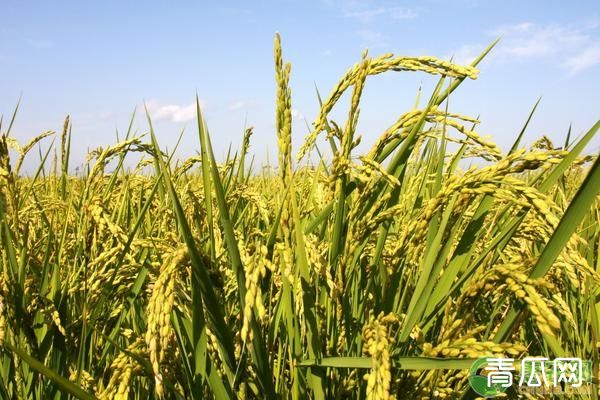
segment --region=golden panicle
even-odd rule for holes
[[[390,389],[392,377],[391,372],[391,361],[389,349],[394,342],[389,329],[399,321],[393,314],[384,315],[382,312],[377,318],[371,317],[369,323],[363,327],[363,350],[365,354],[371,356],[372,360],[372,369],[363,377],[367,382],[366,394],[368,399],[373,400],[387,400],[391,398]]]
[[[267,247],[260,244],[258,248],[254,249],[254,253],[251,257],[244,247],[240,249],[243,264],[245,268],[246,282],[246,286],[245,305],[243,313],[243,322],[241,332],[241,337],[244,342],[249,341],[252,337],[253,332],[250,329],[250,323],[253,317],[253,313],[256,312],[257,319],[260,321],[264,319],[266,315],[266,311],[262,299],[261,280],[265,275],[267,269],[272,270],[274,269],[267,257]]]
[[[282,55],[280,34],[276,34],[274,47],[277,93],[276,128],[279,153],[279,161],[280,175],[285,182],[291,170],[291,142],[292,128],[291,91],[289,87],[289,83],[291,64],[287,63],[284,66]]]
[[[129,399],[131,387],[131,380],[135,375],[139,375],[143,370],[143,367],[138,364],[128,353],[132,353],[141,357],[144,349],[144,339],[138,338],[127,347],[127,352],[121,352],[115,358],[108,369],[110,373],[110,378],[108,384],[104,387],[99,385],[96,395],[99,399],[106,400],[125,400]],[[159,397],[163,394],[162,389],[162,385],[158,385],[158,378],[156,378],[157,384],[156,392]]]
[[[15,168],[15,174],[18,174],[20,170],[25,157],[34,146],[42,140],[47,137],[55,134],[55,131],[48,130],[50,131],[46,131],[30,140],[26,145],[22,147],[20,151],[20,155],[17,161]]]
[[[150,359],[156,382],[155,389],[158,396],[163,392],[162,381],[162,377],[160,364],[164,359],[166,350],[172,338],[172,329],[170,320],[175,300],[175,287],[177,275],[181,267],[186,261],[188,256],[187,247],[183,247],[174,251],[167,259],[160,271],[160,273],[154,284],[152,294],[149,300],[147,311],[148,325],[145,337],[145,341],[149,351]]]
[[[391,54],[386,54],[369,60],[369,66],[366,72],[366,76],[379,74],[389,71],[420,71],[435,75],[440,75],[458,78],[467,78],[476,79],[478,72],[476,68],[469,66],[465,67],[432,57],[407,57],[403,56],[395,57]],[[350,86],[356,82],[356,77],[360,74],[364,60],[349,69],[335,87],[330,95],[322,105],[321,109],[317,118],[314,123],[314,129],[307,135],[304,145],[302,146],[298,155],[298,159],[302,159],[311,148],[313,147],[318,135],[323,129],[327,121],[327,116],[344,93]]]

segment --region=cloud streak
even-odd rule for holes
[[[496,36],[502,36],[502,41],[498,51],[511,56],[522,57],[537,57],[558,54],[565,51],[570,51],[578,48],[590,40],[589,34],[580,28],[573,28],[568,26],[552,25],[541,25],[529,22],[525,22],[519,24],[500,27],[493,32]]]
[[[600,44],[595,44],[585,49],[581,52],[570,58],[565,62],[565,66],[569,69],[572,74],[575,74],[579,72],[592,67],[600,64]]]
[[[305,120],[305,115],[300,110],[296,109],[292,109],[291,112],[292,120],[295,122],[297,122]]]
[[[394,20],[405,20],[417,18],[418,13],[412,9],[400,7],[379,7],[377,8],[350,9],[343,12],[344,17],[351,18],[356,18],[361,20],[364,22],[369,22],[380,16],[387,16]]]
[[[390,38],[386,35],[380,32],[367,29],[361,29],[356,32],[358,36],[362,41],[362,46],[369,47],[386,47],[390,45]]]
[[[575,74],[600,64],[600,40],[598,39],[597,24],[562,25],[554,24],[539,24],[531,22],[523,22],[517,24],[501,26],[487,33],[496,37],[500,37],[501,41],[494,51],[495,55],[501,59],[511,61],[532,59],[549,61],[565,70],[570,74]],[[485,46],[479,45],[466,44],[460,48],[453,54],[455,62],[463,64],[471,62]]]
[[[196,118],[196,104],[195,102],[188,105],[166,104],[162,104],[154,99],[145,103],[149,114],[154,119],[158,121],[163,120],[174,122],[188,122]],[[203,106],[202,101],[200,106]]]
[[[393,7],[388,10],[391,18],[397,20],[413,19],[418,17],[418,13],[415,10],[407,8],[399,7]]]
[[[445,56],[444,59],[452,59],[454,63],[465,65],[470,64],[479,54],[483,48],[482,46],[470,45],[464,45],[453,53]]]
[[[346,18],[356,19],[364,23],[374,22],[377,18],[388,18],[394,20],[408,20],[418,17],[418,13],[413,9],[405,7],[381,5],[374,6],[370,1],[359,0],[347,1],[328,1],[329,4],[339,8],[342,15]]]

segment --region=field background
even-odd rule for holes
[[[291,66],[283,60],[279,35],[275,36],[276,126],[278,158],[271,169],[254,164],[249,152],[253,130],[249,128],[223,161],[217,163],[199,101],[196,105],[198,154],[181,162],[159,144],[149,112],[146,133],[135,135],[132,126],[120,142],[91,151],[84,168],[76,175],[70,173],[72,127],[67,117],[62,132],[49,131],[24,144],[10,136],[15,116],[3,119],[0,152],[0,397],[4,398],[222,398],[473,398],[466,371],[477,357],[569,356],[592,360],[597,369],[600,344],[600,223],[600,168],[597,154],[585,151],[600,125],[599,121],[580,137],[566,133],[564,143],[554,143],[544,136],[527,148],[520,143],[530,119],[514,135],[514,143],[507,152],[477,133],[478,119],[453,113],[449,98],[464,80],[478,77],[477,66],[495,42],[467,66],[434,58],[366,54],[342,76],[331,92],[320,97],[320,111],[301,148],[292,148]],[[358,153],[361,95],[372,76],[412,72],[435,76],[438,81],[431,93],[417,92],[413,106],[364,150]],[[336,123],[328,116],[344,93],[348,97],[347,112]],[[40,160],[30,174],[19,173],[26,157]],[[143,155],[136,168],[124,167],[129,154]],[[596,385],[587,398],[599,398]]]

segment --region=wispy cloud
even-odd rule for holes
[[[418,15],[418,14],[415,10],[407,8],[401,7],[393,7],[389,9],[388,10],[389,14],[391,18],[398,20],[409,19],[413,19],[419,16]]]
[[[373,5],[372,2],[363,0],[353,0],[349,1],[341,0],[338,1],[328,1],[329,4],[340,9],[343,16],[347,18],[352,18],[357,19],[364,23],[372,22],[378,18],[389,18],[395,20],[415,19],[419,14],[413,9],[405,7],[381,5]]]
[[[174,122],[188,122],[196,118],[196,104],[195,102],[188,105],[166,104],[162,104],[155,100],[151,100],[145,103],[149,113],[152,118],[158,121],[161,120],[166,120]],[[199,102],[203,107],[203,101]]]
[[[229,104],[228,109],[232,111],[243,110],[247,110],[255,107],[259,104],[254,100],[236,100]]]
[[[509,61],[535,59],[539,61],[545,60],[564,69],[572,75],[594,66],[600,64],[600,42],[598,29],[599,25],[595,23],[574,25],[566,24],[541,24],[530,22],[523,22],[517,24],[501,26],[488,32],[492,36],[501,38],[500,42],[494,51],[494,57]],[[456,62],[463,64],[471,62],[485,46],[484,44],[477,45],[466,44],[452,54]]]
[[[555,24],[543,25],[528,22],[502,27],[495,31],[503,37],[499,52],[504,55],[521,58],[542,57],[548,58],[560,65],[571,74],[575,74],[596,65],[600,64],[600,42],[598,38],[598,23],[571,25],[559,25]]]
[[[355,33],[361,40],[360,46],[373,48],[380,47],[389,47],[391,42],[390,37],[380,28],[389,25],[389,20],[410,20],[418,17],[418,12],[414,9],[395,5],[389,1],[359,0],[322,0],[328,5],[336,10],[345,18],[356,20],[360,25]]]
[[[381,32],[368,29],[361,29],[356,32],[359,37],[362,41],[361,45],[364,47],[386,47],[390,45],[390,38],[385,34]]]
[[[305,119],[305,115],[300,111],[297,109],[292,109],[291,112],[292,117],[293,121],[298,122],[296,121],[301,121]]]
[[[355,10],[347,10],[343,12],[343,16],[351,18],[357,18],[365,20],[369,20],[375,17],[380,15],[385,14],[386,10],[382,7],[378,8],[369,9]]]
[[[584,29],[561,25],[541,25],[529,22],[525,22],[519,24],[504,26],[497,29],[493,32],[496,36],[502,36],[502,41],[499,47],[499,51],[508,55],[519,57],[533,57],[546,56],[576,49],[585,43],[590,39],[589,35]]]
[[[570,58],[565,62],[565,66],[569,69],[569,71],[573,74],[577,73],[581,71],[600,64],[600,43],[591,46],[585,49],[581,52]]]
[[[413,19],[417,17],[418,13],[412,9],[401,7],[378,7],[376,8],[364,8],[345,10],[343,13],[344,16],[350,18],[356,18],[366,22],[372,21],[374,19],[379,16],[386,16],[395,20],[400,20]]]
[[[445,56],[444,59],[452,59],[454,63],[465,65],[469,64],[478,56],[482,49],[482,46],[470,45],[464,45],[453,53]]]

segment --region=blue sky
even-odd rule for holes
[[[538,96],[543,98],[526,140],[530,143],[543,134],[561,143],[571,122],[577,135],[592,126],[600,116],[600,5],[595,1],[530,1],[428,0],[417,2],[315,0],[257,1],[253,2],[107,1],[98,2],[64,1],[3,1],[0,7],[0,78],[0,114],[9,115],[21,95],[23,99],[13,134],[22,142],[47,129],[60,130],[66,113],[73,119],[73,152],[76,163],[84,161],[86,149],[115,142],[115,130],[125,131],[132,110],[146,102],[153,117],[161,144],[172,147],[181,129],[187,128],[179,155],[184,158],[198,150],[193,104],[196,91],[201,99],[217,153],[223,154],[230,142],[237,148],[245,125],[256,127],[251,149],[263,163],[268,150],[275,155],[274,110],[275,89],[272,51],[274,32],[282,33],[284,58],[292,63],[292,97],[294,113],[294,143],[297,149],[307,131],[305,120],[312,122],[318,110],[314,84],[326,96],[346,69],[359,59],[364,47],[373,55],[389,52],[407,55],[433,55],[468,62],[496,37],[503,36],[500,44],[482,65],[478,80],[465,82],[449,101],[451,111],[481,117],[480,133],[492,136],[504,149],[510,145]],[[435,80],[419,73],[393,73],[371,78],[367,83],[359,128],[366,146],[372,143],[383,130],[413,105],[419,84],[428,95]],[[148,128],[140,115],[135,124],[140,133]],[[340,108],[334,116],[342,117],[346,111]],[[598,151],[598,140],[589,150]]]

